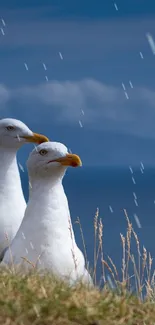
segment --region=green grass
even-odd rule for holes
[[[126,236],[121,235],[122,249],[122,254],[121,279],[117,278],[119,273],[109,256],[106,262],[104,258],[103,239],[103,226],[99,216],[98,210],[94,219],[95,240],[94,249],[94,271],[92,272],[95,283],[96,281],[96,271],[99,263],[101,263],[102,269],[102,280],[104,284],[103,290],[96,285],[92,288],[85,287],[80,284],[75,287],[70,287],[65,283],[55,278],[49,274],[40,275],[32,266],[32,271],[27,274],[22,273],[20,270],[14,267],[10,268],[0,268],[0,325],[62,325],[131,325],[155,325],[155,296],[154,273],[151,269],[152,265],[152,259],[150,253],[149,255],[144,247],[141,254],[138,238],[131,224],[125,211],[127,222],[127,229]],[[130,287],[131,275],[134,280],[136,292],[133,296],[130,291]],[[132,254],[131,247],[132,240],[136,240],[137,250],[136,256]],[[107,281],[109,275],[115,288],[110,288],[111,283]],[[133,267],[133,274],[129,275],[129,268]],[[82,228],[78,219],[77,224],[78,222],[82,233]],[[86,250],[84,246],[85,255]]]
[[[0,273],[0,324],[11,324],[30,325],[34,324],[41,325],[55,325],[66,324],[73,325],[77,324],[90,325],[102,325],[136,324],[134,325],[148,324],[153,325],[155,322],[155,304],[150,301],[142,302],[137,298],[122,292],[121,294],[117,294],[106,288],[101,292],[96,288],[92,290],[86,288],[80,285],[75,288],[70,288],[62,282],[58,281],[47,274],[41,278],[35,271],[27,275],[13,274],[3,269]]]

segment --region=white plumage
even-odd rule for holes
[[[63,188],[62,182],[67,166],[77,167],[81,165],[81,160],[77,155],[69,154],[66,147],[63,144],[54,142],[48,142],[38,146],[30,155],[27,163],[29,176],[32,188],[22,224],[11,246],[11,254],[13,258],[13,263],[17,264],[22,262],[22,257],[26,258],[29,262],[41,269],[48,269],[58,276],[63,279],[67,278],[71,284],[80,279],[85,283],[92,284],[92,280],[88,272],[85,267],[85,261],[82,253],[76,244],[69,211],[68,201]],[[10,264],[10,255],[8,251],[4,258],[4,263]],[[28,262],[24,262],[28,266]]]
[[[20,176],[17,164],[16,154],[18,149],[26,142],[33,142],[40,143],[44,141],[49,141],[46,137],[32,132],[25,124],[18,120],[14,119],[7,118],[0,120],[0,259],[2,259],[5,251],[12,240],[16,234],[18,230],[24,215],[26,204],[23,194],[21,183]]]

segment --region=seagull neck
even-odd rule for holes
[[[16,150],[13,148],[5,148],[0,146],[0,187],[3,186],[3,182],[8,180],[9,184],[13,183],[14,184],[18,185],[18,181],[20,184],[20,179],[19,172],[17,164],[16,155]]]
[[[17,150],[14,148],[5,148],[1,146],[0,147],[0,163],[1,167],[3,164],[3,170],[5,169],[7,170],[12,164],[16,163],[16,156]]]
[[[67,241],[71,239],[74,244],[75,242],[74,233],[73,231],[68,202],[63,186],[61,177],[56,179],[57,178],[44,178],[36,180],[32,179],[30,181],[32,187],[30,190],[30,195],[25,216],[29,218],[33,218],[33,212],[34,206],[37,211],[37,220],[44,220],[46,225],[46,219],[53,226],[50,229],[49,227],[50,235],[56,236],[57,233],[60,237],[66,238]],[[61,232],[61,228],[63,231]]]
[[[62,178],[51,177],[41,178],[31,178],[30,176],[30,183],[32,187],[31,194],[40,192],[40,189],[42,189],[42,192],[45,193],[49,193],[55,191],[59,190],[57,189],[63,187],[62,184]]]
[[[29,172],[29,179],[32,187],[32,191],[30,192],[40,192],[41,187],[45,193],[48,193],[54,190],[57,191],[58,188],[62,187],[62,181],[65,174],[65,170],[64,169],[60,170],[55,169],[52,174],[50,173],[44,174],[40,173],[34,174],[36,173],[31,173],[30,169]]]

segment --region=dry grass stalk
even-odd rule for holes
[[[87,271],[89,267],[88,262],[87,254],[86,247],[85,243],[84,236],[81,223],[80,220],[80,219],[78,216],[77,219],[75,222],[76,223],[79,225],[81,235],[82,241],[84,252],[85,259],[86,263],[86,265]]]
[[[35,268],[35,264],[33,263],[25,257],[21,257],[22,260],[23,258],[23,260],[34,268]]]
[[[141,283],[143,283],[144,278],[144,274],[147,262],[147,252],[144,246],[143,245],[143,250],[142,265],[142,272],[141,279]]]
[[[151,273],[152,267],[153,257],[152,259],[150,252],[149,255],[149,267],[148,280],[149,285],[151,282]]]
[[[117,280],[118,282],[119,279],[117,270],[116,266],[111,258],[108,256],[108,258],[114,270]]]
[[[127,247],[127,251],[126,266],[126,274],[125,278],[127,279],[128,277],[129,263],[130,259],[131,243],[131,238],[132,228],[132,224],[130,223],[126,209],[124,209],[124,213],[127,221],[127,231],[126,235]],[[128,285],[129,287],[129,284]]]
[[[111,274],[113,278],[114,281],[116,282],[115,276],[113,271],[112,270],[112,269],[109,265],[105,260],[100,261],[103,263]]]
[[[77,271],[77,261],[75,256],[74,247],[74,243],[73,239],[72,228],[70,216],[68,216],[69,228],[71,238],[72,242],[72,247],[71,251],[74,263],[75,269],[76,273]]]
[[[134,236],[136,242],[138,255],[138,269],[139,277],[141,277],[141,269],[140,265],[141,265],[140,261],[141,257],[140,246],[138,237],[133,228],[132,227],[132,232]]]
[[[138,297],[139,295],[139,290],[138,279],[138,275],[135,259],[133,253],[131,256],[130,254],[130,258],[133,264],[134,272],[135,277],[134,275],[135,282],[135,286]]]
[[[99,245],[101,256],[101,262],[104,258],[103,247],[103,226],[102,219],[100,219],[99,224],[99,231],[98,235],[99,241]],[[102,267],[102,274],[103,282],[106,283],[105,274],[104,263],[101,263]]]
[[[11,270],[14,274],[15,272],[15,271],[13,259],[13,255],[12,254],[10,241],[7,233],[5,233],[5,237],[8,243],[8,248],[10,256],[11,266]]]
[[[135,239],[137,248],[138,256],[138,270],[136,274],[137,274],[137,279],[138,291],[141,296],[142,289],[141,278],[141,259],[140,246],[138,237],[133,228],[132,227],[132,232]],[[137,271],[137,266],[136,269]]]
[[[98,225],[99,209],[100,208],[97,208],[96,213],[94,219],[94,268],[93,277],[95,285],[96,285],[96,275],[97,259],[97,241]]]
[[[103,246],[102,241],[103,231],[103,227],[102,220],[100,219],[97,226],[98,226],[98,240],[99,242],[96,254],[96,263],[94,269],[94,275],[95,277],[97,266],[98,261],[99,259],[99,255],[101,251],[102,253],[101,259],[102,259],[103,253]],[[105,280],[105,275],[104,278]]]
[[[125,273],[126,265],[125,260],[126,262],[125,255],[125,237],[121,234],[120,233],[121,239],[123,252],[122,263],[122,283],[123,281],[123,284],[126,279]]]

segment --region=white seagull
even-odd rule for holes
[[[10,243],[16,234],[19,228],[21,223],[24,216],[26,205],[21,185],[21,181],[16,157],[17,150],[24,144],[29,142],[40,143],[48,140],[45,136],[32,132],[24,123],[18,120],[10,118],[0,119],[0,260],[2,260],[9,243]]]
[[[6,264],[20,264],[24,263],[29,268],[30,264],[40,269],[50,270],[54,274],[60,278],[69,280],[70,285],[79,280],[86,284],[92,285],[92,280],[88,272],[85,267],[85,262],[83,254],[77,246],[72,226],[67,198],[65,194],[62,182],[65,172],[68,166],[77,167],[82,165],[80,157],[74,154],[69,154],[67,148],[63,144],[55,142],[47,142],[40,145],[32,151],[27,162],[29,177],[32,187],[30,193],[29,199],[23,220],[20,228],[10,247],[10,251],[6,252],[3,261]],[[10,260],[10,253],[11,251],[12,260]]]

